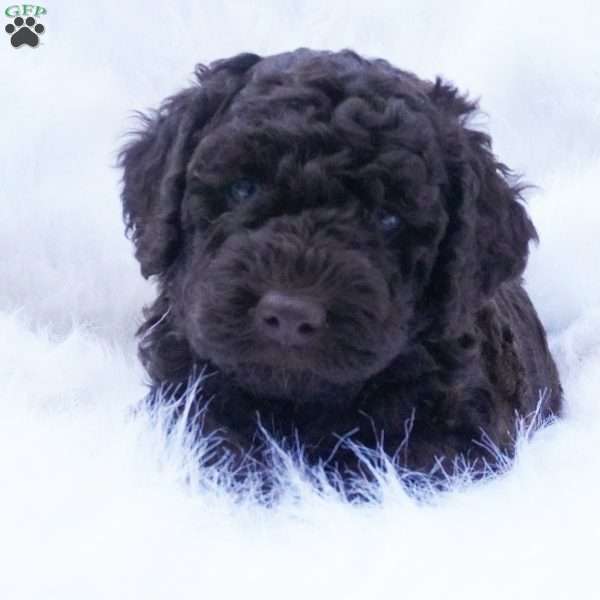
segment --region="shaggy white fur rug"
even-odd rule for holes
[[[148,3],[136,0],[124,4],[47,2],[41,46],[13,49],[6,34],[0,41],[2,127],[0,171],[0,593],[1,599],[324,598],[533,599],[592,598],[597,596],[600,535],[600,305],[600,212],[598,194],[600,122],[600,11],[589,3],[507,2],[365,2],[215,2]],[[367,55],[384,57],[427,78],[442,74],[481,97],[499,157],[540,187],[529,194],[529,207],[543,242],[533,249],[526,282],[549,333],[568,399],[564,419],[521,441],[515,464],[501,477],[474,485],[457,478],[449,492],[428,495],[420,502],[406,494],[395,478],[382,473],[371,504],[354,506],[333,492],[316,494],[293,468],[282,474],[289,492],[275,508],[263,508],[246,496],[211,485],[210,473],[200,471],[184,436],[167,437],[144,415],[132,411],[145,392],[133,337],[143,303],[153,296],[149,285],[141,279],[120,221],[119,174],[112,166],[132,109],[151,107],[189,81],[193,65],[246,50],[267,54],[300,46],[337,49],[350,46]]]

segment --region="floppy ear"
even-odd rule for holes
[[[517,182],[511,183],[512,173],[506,166],[496,161],[491,151],[490,137],[480,132],[466,130],[470,148],[471,157],[463,178],[463,185],[466,202],[473,203],[476,213],[475,237],[478,268],[475,273],[475,280],[483,296],[490,297],[503,282],[520,277],[525,269],[528,256],[529,242],[538,240],[537,234],[522,202],[521,194],[525,186]],[[473,183],[469,184],[469,178],[476,179]]]
[[[179,240],[179,208],[184,187],[187,162],[192,150],[191,145],[192,134],[202,125],[206,118],[202,96],[203,92],[200,88],[189,88],[166,100],[157,111],[148,115],[140,115],[143,127],[120,153],[119,164],[124,170],[122,195],[123,213],[127,231],[135,245],[135,254],[141,266],[142,274],[146,277],[163,272],[177,255]]]
[[[429,304],[446,322],[447,327],[460,326],[461,318],[472,312],[487,298],[491,297],[503,282],[520,277],[526,265],[529,241],[537,239],[537,234],[521,202],[521,193],[524,187],[516,182],[511,183],[511,171],[496,160],[492,152],[490,136],[466,127],[469,117],[478,109],[476,104],[459,95],[456,89],[438,79],[429,91],[429,96],[442,115],[440,127],[449,179],[442,190],[448,219],[448,223],[431,279]]]
[[[135,254],[144,277],[163,273],[177,256],[181,242],[179,222],[181,201],[185,190],[186,171],[189,159],[199,140],[202,128],[210,119],[241,87],[240,76],[251,66],[261,59],[257,55],[243,54],[230,59],[215,62],[209,68],[199,65],[195,68],[199,84],[166,99],[157,111],[152,111],[147,115],[141,114],[142,129],[134,134],[133,139],[120,151],[119,164],[124,170],[122,198],[124,220],[127,233],[135,243]]]

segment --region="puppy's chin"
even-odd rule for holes
[[[350,400],[358,395],[365,382],[361,381],[345,383],[336,383],[325,379],[312,371],[303,369],[276,368],[265,365],[247,363],[224,369],[235,379],[238,386],[257,398],[279,399],[299,404],[312,403],[342,403]]]

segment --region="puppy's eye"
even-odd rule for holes
[[[400,224],[400,218],[396,215],[382,209],[378,208],[375,212],[374,216],[379,227],[384,233],[388,233],[392,232],[397,229]]]
[[[256,194],[258,190],[258,184],[252,180],[248,179],[243,179],[235,182],[228,186],[226,192],[228,199],[237,204],[252,199]]]

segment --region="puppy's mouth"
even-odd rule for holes
[[[371,305],[347,304],[351,299],[341,293],[325,302],[319,294],[273,288],[261,294],[258,299],[253,294],[247,296],[234,284],[226,297],[221,289],[219,305],[208,292],[202,296],[204,301],[192,304],[194,318],[187,321],[197,324],[189,332],[189,339],[198,357],[209,359],[223,371],[229,373],[238,385],[256,396],[285,399],[297,402],[307,402],[326,399],[341,401],[353,397],[370,377],[386,367],[398,352],[398,345],[404,340],[401,331],[393,320],[382,321],[381,316],[370,313]]]
[[[344,383],[337,383],[330,380],[309,369],[297,369],[282,367],[275,367],[271,365],[258,363],[243,363],[230,367],[229,373],[234,377],[237,384],[252,395],[260,399],[265,398],[288,400],[296,404],[323,403],[335,404],[354,398],[360,391],[364,384],[364,380]]]
[[[257,397],[275,398],[299,403],[314,402],[341,402],[356,396],[368,378],[386,366],[389,358],[381,348],[366,349],[343,344],[339,339],[335,347],[327,343],[327,330],[317,334],[309,343],[301,344],[287,343],[254,332],[252,337],[237,337],[226,342],[222,338],[220,345],[216,340],[203,346],[208,350],[207,355],[222,371],[228,373],[239,386]]]

